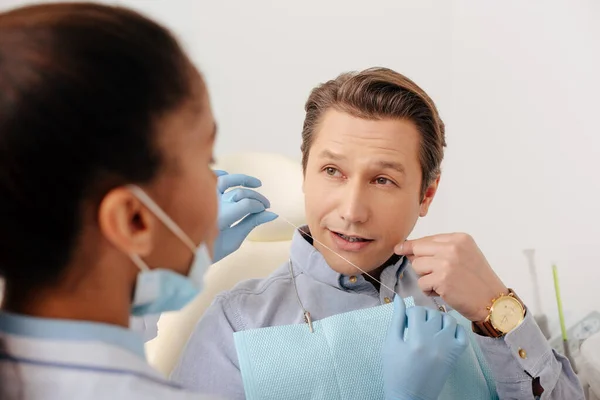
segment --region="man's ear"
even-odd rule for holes
[[[441,176],[442,175],[438,175],[438,177],[429,185],[425,191],[423,198],[421,202],[419,216],[424,217],[427,215],[429,208],[437,192]]]
[[[117,248],[126,254],[136,254],[140,256],[146,256],[151,252],[153,245],[153,239],[152,234],[155,230],[156,219],[153,215],[137,198],[133,193],[125,188],[117,188],[110,191],[101,201],[98,211],[98,220],[100,229],[105,238]]]

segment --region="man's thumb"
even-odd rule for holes
[[[398,255],[413,255],[413,242],[409,240],[405,240],[405,241],[399,244],[394,247],[394,253]]]

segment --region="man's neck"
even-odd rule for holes
[[[364,278],[369,282],[374,285],[379,292],[380,288],[381,274],[386,268],[397,263],[400,257],[394,254],[383,264],[381,266],[367,274],[363,274]]]
[[[383,265],[367,274],[363,274],[364,279],[374,285],[377,290],[379,291],[380,287],[380,283],[379,283],[382,271],[387,267],[387,265]]]

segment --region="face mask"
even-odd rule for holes
[[[202,290],[204,275],[212,262],[207,246],[203,243],[196,248],[195,244],[183,231],[142,189],[136,186],[128,186],[129,190],[191,250],[195,255],[187,277],[169,269],[150,269],[144,261],[138,255],[130,254],[132,260],[141,271],[138,275],[131,313],[135,316],[139,316],[180,310],[186,305]]]

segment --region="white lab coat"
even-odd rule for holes
[[[133,331],[139,334],[144,342],[152,340],[158,336],[158,323],[160,318],[160,314],[155,314],[138,317],[130,317],[130,321],[129,328]]]
[[[0,400],[24,400],[107,399],[111,400],[140,399],[207,400],[212,398],[185,391],[175,386],[153,369],[144,359],[122,348],[101,342],[69,341],[18,336],[0,332]]]

